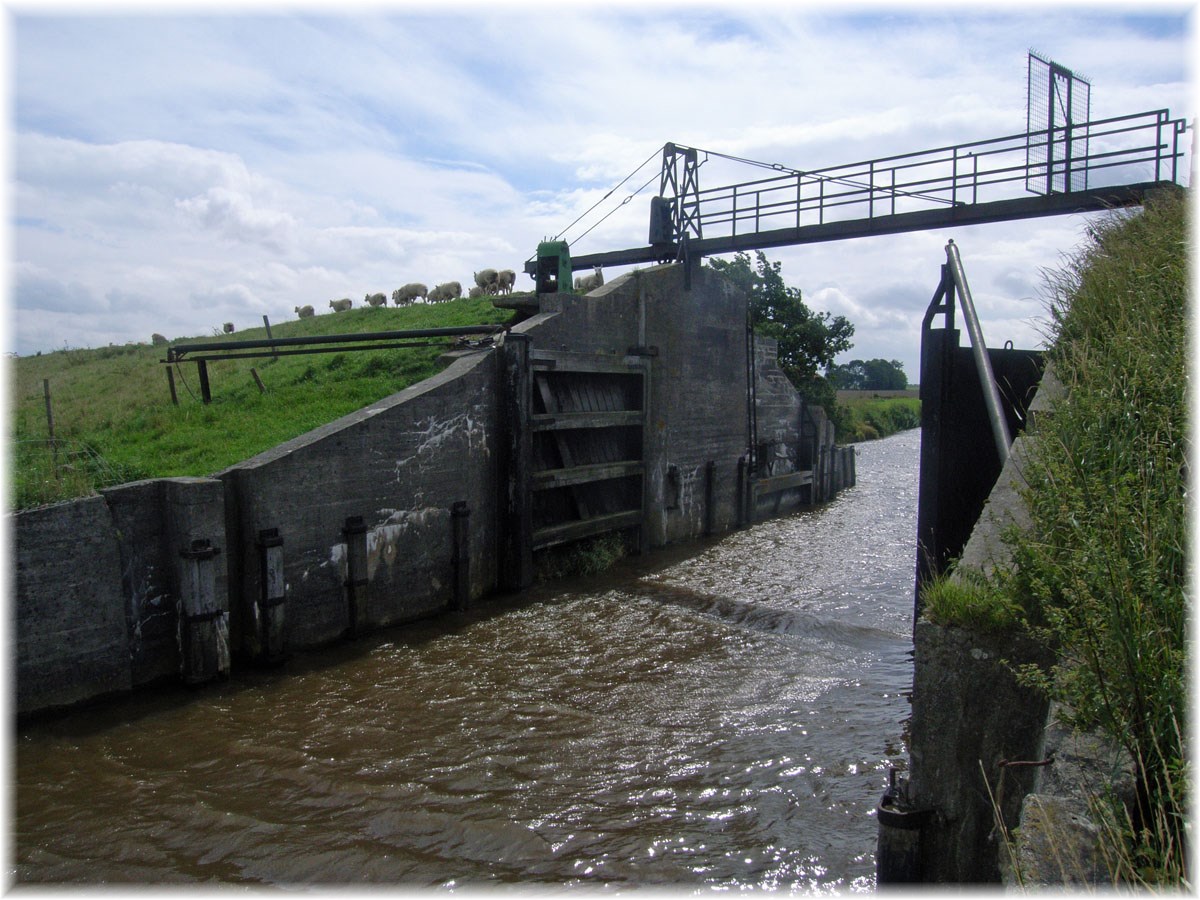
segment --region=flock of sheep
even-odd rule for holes
[[[450,301],[463,296],[461,282],[451,281],[437,285],[431,290],[423,283],[409,283],[392,292],[391,299],[396,306],[408,306],[419,298],[429,303]],[[469,297],[506,295],[512,292],[515,281],[515,272],[510,269],[499,270],[487,268],[474,274],[476,285],[469,290]],[[364,296],[364,305],[374,307],[386,306],[389,298],[383,293],[375,293]],[[349,297],[329,301],[329,306],[335,313],[349,310],[354,303]],[[295,312],[300,319],[315,316],[313,305],[295,306]]]
[[[391,299],[397,307],[410,305],[420,298],[428,303],[443,302],[462,297],[462,285],[457,280],[436,285],[431,291],[422,283],[409,283],[392,292]],[[474,274],[475,286],[469,289],[468,297],[497,296],[510,294],[513,290],[516,273],[510,269],[499,270],[486,268]],[[574,279],[574,289],[586,293],[604,284],[601,268],[597,267],[592,275]],[[381,292],[364,296],[364,305],[378,307],[387,305],[387,296]],[[352,309],[353,302],[349,297],[329,301],[329,306],[335,313]],[[313,317],[316,313],[312,305],[296,306],[294,310],[299,318]],[[156,345],[167,343],[167,339],[159,334],[154,334],[151,342]],[[232,334],[235,330],[233,323],[227,322],[221,327],[224,334]]]

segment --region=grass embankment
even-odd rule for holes
[[[1059,662],[1050,673],[1024,673],[1062,702],[1080,728],[1098,728],[1127,749],[1137,768],[1138,802],[1133,810],[1113,810],[1108,823],[1121,836],[1113,876],[1123,881],[1181,885],[1187,882],[1184,840],[1190,773],[1182,735],[1186,734],[1186,563],[1187,411],[1185,394],[1187,339],[1187,203],[1181,197],[1162,197],[1137,215],[1114,215],[1089,231],[1089,243],[1069,265],[1048,279],[1052,345],[1049,355],[1068,395],[1032,432],[1033,456],[1024,469],[1033,528],[1009,537],[1015,565],[988,584],[971,579],[949,590],[943,584],[925,593],[927,614],[936,621],[980,627],[1024,627],[1056,648]]]
[[[852,397],[849,392],[839,392],[838,413],[835,420],[840,441],[853,443],[881,438],[906,430],[920,427],[920,400],[916,397],[894,396],[882,396],[872,391],[863,391]]]
[[[211,474],[394,393],[439,371],[438,357],[448,345],[387,350],[338,352],[209,363],[212,404],[202,405],[195,364],[183,363],[176,369],[179,406],[172,405],[164,364],[166,347],[143,344],[60,351],[16,359],[13,369],[12,426],[15,439],[12,507],[24,508],[93,493],[96,488],[143,478]],[[499,323],[509,320],[511,312],[494,308],[489,297],[399,308],[366,308],[271,324],[275,338]],[[265,339],[264,326],[226,336],[193,338],[189,341]],[[57,453],[50,449],[43,381],[49,380]],[[266,390],[260,391],[250,369],[254,368]]]

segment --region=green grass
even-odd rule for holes
[[[975,573],[963,571],[958,578],[943,576],[921,586],[922,614],[935,623],[968,628],[982,632],[1006,631],[1022,626],[1025,620],[1024,609],[998,585]]]
[[[905,430],[920,427],[920,399],[913,397],[876,397],[864,391],[862,396],[839,402],[840,411],[838,419],[839,439],[848,442],[856,442],[881,438]]]
[[[379,351],[355,351],[209,363],[212,404],[202,405],[195,364],[183,363],[176,369],[179,406],[171,404],[163,348],[142,344],[54,352],[16,360],[12,370],[11,422],[15,453],[10,506],[19,509],[90,494],[97,488],[141,478],[211,474],[434,375],[447,345]],[[494,308],[489,297],[399,308],[366,308],[271,324],[274,338],[488,324],[507,321],[512,313]],[[50,449],[43,381],[49,379],[58,459]],[[189,341],[265,339],[265,326],[218,338],[203,336]],[[261,392],[250,373],[253,366],[267,389]]]

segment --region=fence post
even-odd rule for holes
[[[55,434],[55,427],[52,406],[50,384],[49,379],[43,379],[45,405],[48,428],[48,437],[52,452],[53,468],[56,480],[58,477],[58,465],[57,444]]]

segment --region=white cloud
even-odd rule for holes
[[[1012,133],[1024,128],[1025,50],[1034,45],[1093,77],[1093,111],[1106,115],[1164,106],[1189,116],[1183,30],[1170,10],[1143,14],[1151,29],[1117,13],[1076,8],[959,14],[867,7],[843,13],[769,4],[726,9],[673,7],[661,14],[585,7],[557,17],[537,8],[506,7],[437,13],[425,8],[345,16],[14,15],[13,161],[15,346],[22,351],[147,337],[150,331],[207,334],[226,319],[248,328],[263,316],[290,316],[295,305],[393,289],[406,281],[463,281],[484,266],[520,268],[542,238],[558,233],[645,160],[650,163],[567,235],[571,240],[654,175],[666,140],[805,169]],[[1007,335],[1023,317],[1040,315],[1039,273],[1078,241],[1078,221],[1003,225],[769,251],[814,307],[849,316],[857,328],[853,358],[902,358],[913,378],[920,318],[934,289],[948,236],[960,241],[985,325]],[[644,244],[653,183],[572,247],[582,253]],[[713,158],[701,170],[702,186],[755,177],[762,172]]]

